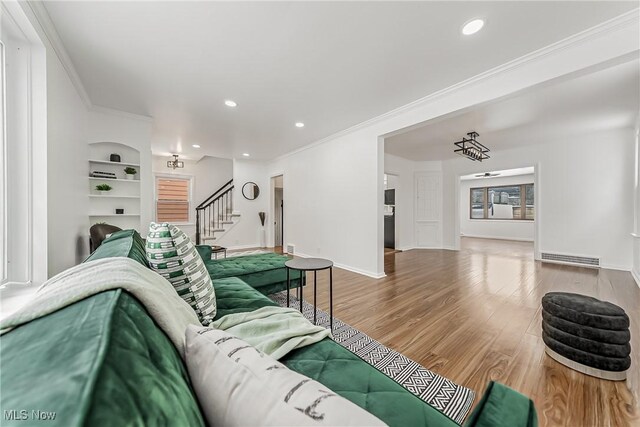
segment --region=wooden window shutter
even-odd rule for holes
[[[189,222],[189,209],[190,205],[189,194],[189,180],[185,179],[157,178],[156,183],[157,187],[156,192],[157,196],[156,207],[156,222],[180,223]]]

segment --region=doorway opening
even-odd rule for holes
[[[461,248],[473,247],[477,249],[485,247],[489,250],[500,241],[511,241],[520,242],[526,253],[534,257],[534,245],[536,238],[536,179],[534,166],[513,169],[490,171],[460,176],[459,212]]]
[[[274,204],[274,221],[273,225],[274,235],[274,250],[277,252],[282,253],[284,242],[284,194],[283,175],[280,175],[272,177]]]
[[[385,173],[384,176],[384,248],[385,254],[395,252],[397,247],[396,242],[396,236],[397,232],[396,227],[396,192],[398,185],[398,175],[390,174]]]

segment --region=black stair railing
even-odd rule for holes
[[[224,228],[225,223],[230,222],[233,211],[233,191],[234,187],[232,179],[220,188],[199,205],[196,208],[196,244],[198,245],[208,238],[213,238],[216,231]]]

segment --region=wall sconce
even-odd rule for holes
[[[172,160],[167,161],[167,167],[175,170],[177,168],[184,168],[184,162],[178,160],[178,155],[173,155],[174,159]]]

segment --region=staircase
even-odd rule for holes
[[[233,195],[234,187],[232,179],[220,188],[199,205],[196,208],[196,244],[212,244],[215,240],[219,239],[234,226],[241,215],[233,211]]]

